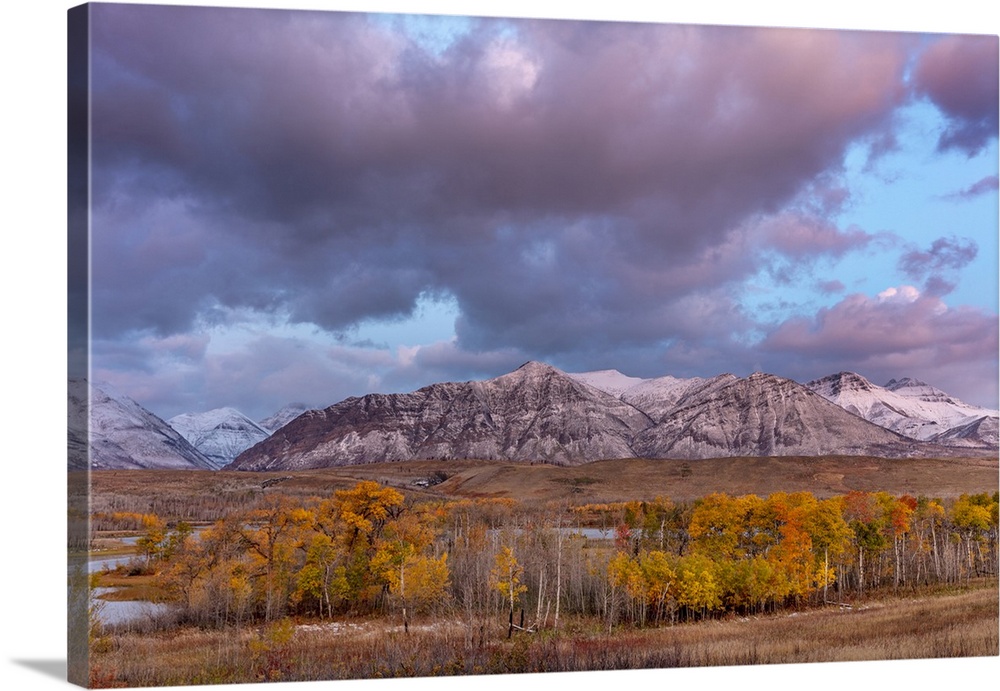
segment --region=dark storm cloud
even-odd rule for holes
[[[998,123],[998,38],[994,36],[956,36],[942,38],[925,51],[917,64],[914,77],[916,90],[931,100],[948,118],[949,125],[940,136],[938,145],[941,150],[956,149],[971,156],[981,151],[987,142],[998,137]]]
[[[813,221],[772,233],[758,244],[746,224],[776,212],[838,164],[849,142],[885,135],[893,109],[907,98],[900,82],[910,38],[889,34],[535,21],[479,20],[438,55],[362,15],[97,5],[94,11],[95,276],[96,329],[105,336],[145,329],[164,335],[244,311],[273,314],[340,332],[364,321],[407,316],[421,295],[445,293],[457,301],[459,346],[485,351],[509,348],[544,355],[652,343],[750,323],[727,288],[767,266],[773,257],[839,256],[867,241],[863,233]],[[711,307],[704,321],[690,326],[678,315],[696,304]],[[831,185],[826,205],[843,203],[843,191]]]

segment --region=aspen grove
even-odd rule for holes
[[[935,583],[957,583],[997,575],[998,493],[967,495],[951,500],[861,492],[820,499],[808,492],[737,496],[715,493],[692,502],[676,503],[667,498],[607,504],[530,506],[510,499],[411,501],[395,489],[365,480],[330,497],[304,501],[273,494],[264,506],[229,516],[198,532],[182,522],[170,526],[154,515],[117,517],[123,523],[142,524],[141,553],[128,568],[155,577],[174,604],[174,621],[213,628],[276,621],[288,616],[325,619],[345,615],[389,616],[408,626],[412,617],[434,614],[465,621],[471,635],[502,622],[508,631],[556,628],[568,616],[598,618],[606,626],[657,626],[735,614],[750,615],[831,603],[842,605],[881,589],[901,589]],[[583,527],[606,529],[607,540],[584,535]]]

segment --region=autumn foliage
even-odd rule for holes
[[[807,492],[736,496],[716,493],[683,505],[662,497],[648,502],[526,508],[509,499],[409,502],[400,491],[368,480],[328,497],[302,501],[275,494],[250,510],[229,516],[196,533],[183,523],[169,527],[152,513],[114,518],[143,528],[138,547],[140,558],[157,572],[180,607],[183,620],[212,627],[278,620],[290,615],[324,618],[348,614],[386,614],[408,623],[412,616],[445,611],[468,622],[496,621],[522,611],[532,629],[558,626],[560,616],[598,617],[608,627],[624,624],[643,626],[704,619],[728,613],[753,614],[850,600],[880,588],[900,588],[938,582],[956,582],[997,574],[997,494],[964,495],[947,503],[931,498],[860,492],[820,499]],[[606,539],[587,538],[582,527],[606,528]]]

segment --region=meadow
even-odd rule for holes
[[[96,600],[90,628],[89,683],[100,687],[281,680],[387,677],[997,655],[997,459],[923,461],[833,457],[818,459],[721,459],[706,462],[608,461],[572,467],[476,462],[418,462],[281,473],[110,471],[92,473],[91,549],[129,557],[121,566],[92,574],[91,585],[109,589],[107,598],[168,603],[167,612],[119,623],[101,622]]]
[[[91,683],[102,687],[391,677],[679,667],[982,656],[997,655],[997,588],[995,580],[948,591],[916,591],[907,595],[872,598],[852,608],[829,607],[764,616],[728,618],[667,627],[617,629],[610,634],[586,620],[570,619],[561,630],[507,637],[502,622],[482,636],[455,620],[430,618],[411,625],[408,634],[400,625],[378,617],[350,618],[326,622],[291,621],[224,631],[184,626],[167,635],[162,632],[124,632],[99,638],[94,644]]]

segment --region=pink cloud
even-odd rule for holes
[[[1000,178],[996,175],[991,175],[983,178],[963,189],[949,195],[945,198],[956,200],[962,200],[975,198],[988,193],[995,192],[1000,188]]]
[[[970,402],[996,407],[998,374],[998,316],[979,309],[968,307],[949,307],[939,297],[911,286],[900,286],[887,289],[875,297],[858,294],[849,295],[832,307],[820,309],[814,316],[792,318],[775,327],[759,346],[759,352],[769,363],[786,363],[785,374],[803,380],[842,370],[856,371],[879,383],[904,376],[916,376]]]
[[[803,354],[830,361],[876,362],[911,357],[922,362],[931,362],[940,365],[966,360],[986,360],[996,366],[998,349],[997,316],[971,307],[949,308],[939,297],[921,292],[912,285],[887,289],[874,298],[859,294],[849,295],[832,307],[820,309],[815,316],[789,319],[772,331],[761,345],[767,351]]]
[[[790,258],[799,260],[820,255],[839,257],[850,251],[862,249],[871,242],[872,236],[859,228],[853,227],[842,230],[826,219],[789,212],[765,220],[758,227],[755,234],[763,244]]]
[[[925,51],[920,58],[915,71],[914,82],[917,92],[925,95],[950,119],[949,127],[940,135],[939,148],[943,150],[955,148],[971,156],[979,152],[987,141],[997,136],[998,120],[998,38],[994,36],[980,36],[956,35],[942,38]]]

